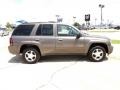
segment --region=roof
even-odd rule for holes
[[[21,24],[22,25],[35,24],[62,24],[64,23],[59,23],[52,21],[48,21],[50,22],[29,22]]]

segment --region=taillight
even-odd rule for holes
[[[13,40],[11,36],[10,40],[10,44],[12,47],[13,43]]]

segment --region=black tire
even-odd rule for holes
[[[24,62],[29,64],[33,64],[38,62],[40,58],[40,54],[39,51],[34,48],[30,47],[31,48],[27,48],[23,50],[23,56]]]
[[[98,46],[94,46],[96,47],[93,47],[89,50],[88,55],[90,61],[97,62],[103,61],[103,60],[106,56],[106,52],[104,47]],[[96,52],[100,52],[99,53],[97,53],[101,55],[97,55]]]

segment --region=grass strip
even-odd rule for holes
[[[120,44],[120,40],[112,40],[112,44]]]

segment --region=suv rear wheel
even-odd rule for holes
[[[31,64],[33,64],[37,62],[40,58],[40,53],[38,52],[39,51],[34,48],[30,48],[32,47],[28,48],[27,48],[23,50],[23,57],[25,62]]]
[[[89,52],[88,55],[90,61],[99,62],[103,60],[106,56],[106,52],[104,48],[100,46],[94,46],[96,47],[92,47]]]

